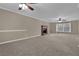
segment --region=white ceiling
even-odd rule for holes
[[[75,20],[79,20],[79,5],[76,3],[43,3],[31,4],[31,6],[36,10],[32,11],[31,11],[28,9],[20,11],[18,9],[18,5],[20,4],[16,3],[1,3],[0,6],[0,8],[14,12],[24,15],[28,16],[42,20],[52,22],[54,22],[58,20],[58,16],[59,17],[63,18],[68,21]]]

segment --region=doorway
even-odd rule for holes
[[[41,34],[42,36],[48,34],[48,26],[44,25],[41,25]]]

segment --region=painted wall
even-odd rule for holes
[[[18,14],[4,10],[0,9],[0,42],[9,41],[9,40],[13,40],[21,38],[29,37],[37,35],[41,35],[41,31],[40,28],[41,30],[41,25],[47,25],[48,27],[48,23],[43,21],[42,21],[29,17]]]
[[[49,27],[50,25],[50,33],[56,33],[56,23],[50,23]]]
[[[78,23],[79,21],[71,21],[71,33],[74,34],[78,34],[79,33],[78,30]]]
[[[79,20],[78,22],[78,34],[79,32]]]

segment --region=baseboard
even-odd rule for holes
[[[40,36],[41,35],[34,35],[36,36],[27,37],[18,39],[6,41],[5,42],[1,42],[0,45],[3,44],[14,42],[22,40],[28,39]]]

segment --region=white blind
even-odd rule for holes
[[[57,24],[56,25],[56,32],[71,32],[71,23],[59,23]]]

